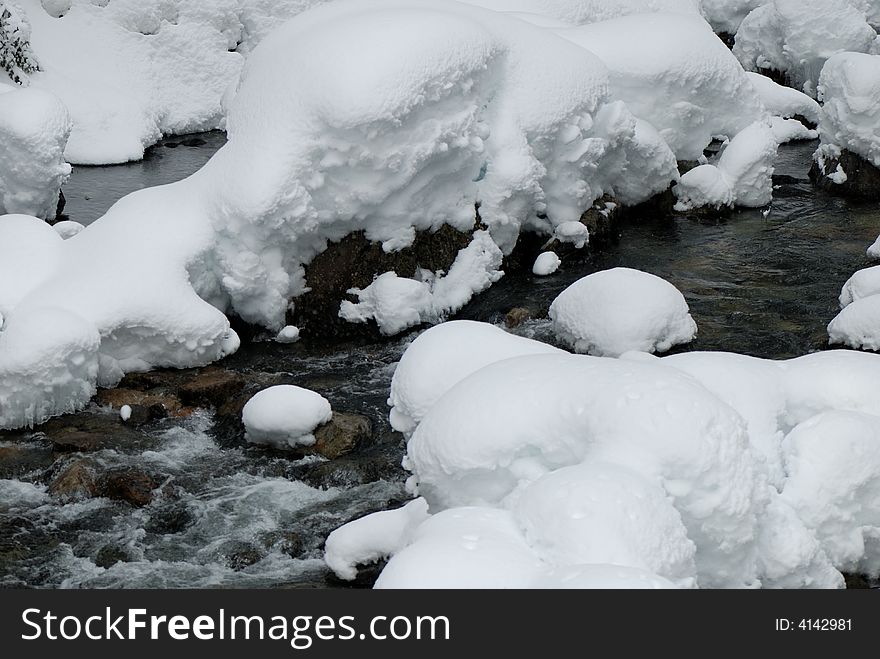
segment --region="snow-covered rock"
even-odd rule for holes
[[[774,70],[785,74],[793,86],[814,97],[820,73],[827,59],[837,53],[848,51],[869,53],[878,34],[867,22],[865,13],[846,0],[774,0],[757,8],[748,15],[739,27],[733,52],[747,70]]]
[[[617,268],[595,273],[577,281],[560,294],[551,305],[549,313],[557,338],[578,352],[606,356],[616,356],[631,350],[650,352],[665,352],[675,345],[689,342],[696,336],[697,328],[683,296],[673,285],[654,275],[626,268]]]
[[[870,55],[859,53],[841,53],[830,58],[823,69],[819,82],[819,94],[823,104],[819,129],[823,147],[839,150],[846,150],[859,156],[875,167],[880,167],[880,55]],[[827,155],[821,152],[816,157]]]
[[[60,189],[72,169],[63,157],[71,127],[67,110],[58,98],[51,94],[37,89],[8,87],[0,83],[0,213],[19,213],[33,215],[46,219],[55,218]]]
[[[291,385],[277,385],[259,392],[246,403],[242,412],[242,418],[245,428],[247,441],[254,444],[265,445],[281,449],[299,446],[309,446],[315,443],[314,430],[319,426],[330,421],[332,414],[331,405],[324,397],[310,390]]]
[[[393,375],[388,403],[391,407],[390,420],[394,429],[407,434],[411,433],[429,410],[448,390],[471,374],[492,363],[519,356],[535,354],[564,354],[561,350],[540,342],[511,334],[493,325],[470,321],[452,321],[435,326],[421,334],[406,350]]]
[[[613,96],[624,101],[635,116],[650,123],[672,150],[678,160],[697,160],[714,137],[721,135],[732,137],[753,123],[766,117],[766,112],[750,80],[732,54],[700,16],[658,13],[628,16],[600,23],[559,31],[562,36],[596,53],[609,69]]]
[[[674,191],[677,198],[675,209],[682,212],[696,208],[707,207],[718,209],[727,206],[761,207],[771,203],[773,190],[772,179],[778,144],[778,138],[786,135],[776,133],[771,122],[762,120],[752,124],[735,136],[722,152],[717,164],[703,164],[685,173],[675,186]]]
[[[817,101],[805,94],[789,87],[779,85],[767,76],[754,72],[749,72],[747,75],[752,85],[765,107],[773,116],[785,118],[792,118],[798,115],[803,117],[814,124],[818,124],[820,120],[820,107]]]
[[[533,265],[532,270],[533,274],[540,276],[547,276],[556,272],[561,264],[561,259],[553,252],[542,252],[536,259]]]
[[[56,272],[61,256],[63,239],[53,228],[38,218],[26,215],[0,215],[0,313],[9,316],[17,304]]]
[[[880,236],[878,236],[877,240],[868,248],[866,253],[869,258],[880,260]]]
[[[715,31],[735,35],[738,31],[743,21],[750,12],[760,6],[766,4],[768,0],[701,0],[701,7],[704,15]]]
[[[880,356],[850,351],[827,351],[779,362],[726,353],[685,353],[663,358],[631,352],[616,360],[558,353],[512,356],[465,373],[434,401],[410,436],[405,464],[413,473],[411,488],[423,498],[412,504],[423,522],[413,525],[408,511],[370,516],[338,531],[347,550],[327,556],[337,574],[352,579],[355,566],[391,552],[392,556],[376,587],[663,587],[699,585],[703,587],[842,588],[842,569],[857,569],[873,574],[880,572],[877,536],[878,440]],[[425,333],[444,340],[415,341],[404,356],[409,377],[395,385],[397,397],[433,383],[448,346],[475,333],[480,323],[450,323]],[[486,338],[509,336],[487,325]],[[409,350],[421,353],[417,360],[408,360]],[[424,520],[424,502],[433,514]]]
[[[783,499],[791,505],[808,527],[814,530],[823,548],[835,566],[841,569],[860,570],[872,575],[880,571],[880,417],[865,413],[834,411],[823,413],[800,424],[789,433],[783,444],[788,478],[782,493]]]
[[[385,272],[364,289],[351,289],[349,293],[358,297],[358,302],[345,301],[341,303],[339,316],[350,322],[361,323],[374,319],[383,335],[394,335],[410,327],[427,322],[440,322],[449,314],[459,310],[475,295],[485,290],[504,275],[500,268],[504,256],[487,231],[476,231],[470,244],[459,252],[448,273],[439,275],[429,274],[424,281],[399,277],[395,272]]]
[[[842,344],[857,349],[880,351],[880,293],[866,297],[861,298],[846,306],[828,325],[829,340],[831,344]]]
[[[860,299],[874,295],[880,294],[880,265],[860,270],[853,275],[843,286],[839,299],[841,309]]]
[[[300,331],[298,327],[289,325],[281,329],[276,336],[276,340],[280,343],[293,343],[299,340],[300,336]]]
[[[569,25],[580,25],[599,22],[632,14],[670,12],[700,14],[700,0],[465,0],[466,2],[498,11],[515,13],[520,16],[541,16],[556,20]]]

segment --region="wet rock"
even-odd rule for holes
[[[218,408],[222,406],[242,391],[246,384],[245,378],[238,373],[220,368],[208,368],[198,372],[194,377],[180,386],[178,392],[181,401],[186,405],[199,406],[207,406]]]
[[[64,501],[73,501],[86,499],[98,496],[99,488],[96,477],[96,465],[92,460],[82,458],[74,460],[58,471],[48,484],[48,493]]]
[[[286,532],[282,534],[280,544],[281,550],[286,554],[292,558],[302,558],[304,555],[305,543],[301,535],[295,532]]]
[[[394,271],[403,278],[413,276],[419,268],[435,271],[448,269],[460,250],[471,242],[470,232],[457,231],[446,224],[435,232],[418,232],[412,246],[387,254],[380,243],[368,240],[363,232],[352,233],[336,243],[332,243],[306,267],[306,281],[311,290],[296,299],[293,312],[288,315],[287,324],[298,326],[312,342],[331,341],[342,337],[367,336],[379,338],[378,330],[371,324],[354,324],[343,321],[338,315],[340,302],[347,297],[347,291],[353,287],[366,288],[376,276],[388,271]]]
[[[150,511],[150,516],[144,526],[146,532],[162,535],[169,535],[183,532],[193,524],[195,520],[187,505],[179,501],[174,501],[156,507]]]
[[[320,463],[313,466],[303,475],[303,481],[313,487],[321,489],[336,488],[349,488],[382,480],[394,480],[402,477],[404,473],[400,465],[400,460],[384,455],[374,455],[370,456],[349,456],[339,459]]]
[[[317,441],[312,448],[313,452],[332,460],[336,459],[353,452],[360,445],[370,438],[372,431],[372,424],[369,418],[362,415],[343,412],[334,412],[330,421],[317,429],[314,434]]]
[[[116,411],[127,405],[132,408],[132,416],[128,422],[133,425],[143,425],[149,422],[169,417],[183,418],[191,415],[195,409],[189,407],[185,407],[179,398],[169,393],[146,391],[129,388],[118,388],[114,389],[100,389],[94,400],[100,405],[112,407]]]
[[[508,328],[512,329],[520,326],[533,317],[532,313],[529,309],[522,307],[515,307],[508,312],[505,317],[505,324]]]
[[[107,569],[120,562],[130,562],[131,558],[127,550],[124,548],[110,544],[112,545],[106,545],[100,549],[94,561],[96,566]]]
[[[98,496],[102,496],[112,500],[124,502],[136,507],[143,507],[147,505],[153,500],[154,490],[160,485],[153,477],[137,467],[116,468],[100,475],[97,485]]]
[[[263,552],[256,546],[245,542],[233,541],[224,546],[221,551],[225,556],[225,563],[232,569],[238,571],[246,568],[259,562],[264,556]]]
[[[57,451],[94,451],[111,448],[126,448],[143,446],[154,441],[146,435],[129,426],[123,425],[120,421],[118,414],[99,414],[86,413],[75,415],[69,415],[50,420],[38,428],[39,435],[45,437]]]
[[[824,167],[814,161],[809,173],[809,177],[817,187],[831,194],[853,197],[874,201],[880,200],[880,170],[876,167],[861,157],[847,150],[842,150],[839,158],[825,158]],[[837,171],[839,165],[846,174],[846,181],[839,184],[832,181],[829,177]]]
[[[52,452],[48,449],[26,445],[20,446],[14,446],[0,447],[0,479],[12,479],[33,471],[44,469],[51,465],[53,461]]]

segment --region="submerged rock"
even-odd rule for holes
[[[48,493],[64,501],[72,501],[90,498],[98,496],[99,489],[96,478],[96,465],[91,459],[76,459],[57,472],[48,485]]]

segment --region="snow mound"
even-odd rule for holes
[[[677,511],[659,484],[647,480],[635,472],[619,466],[592,462],[553,471],[530,484],[520,493],[513,509],[515,517],[532,549],[548,563],[555,565],[616,564],[640,568],[665,578],[682,587],[691,587],[696,584],[695,549]]]
[[[749,79],[736,59],[699,15],[665,14],[659,13],[627,16],[613,20],[560,31],[562,36],[595,53],[609,69],[613,97],[624,101],[635,116],[651,124],[672,150],[678,160],[697,160],[714,137],[721,135],[732,137],[754,122],[766,118],[766,112]]]
[[[580,25],[599,22],[631,14],[657,12],[700,13],[700,0],[464,0],[469,4],[476,5],[501,12],[513,12],[523,16],[541,16],[548,17],[569,25]]]
[[[265,445],[281,449],[299,446],[312,446],[315,442],[313,432],[317,427],[330,421],[332,414],[330,403],[321,395],[309,390],[291,385],[278,385],[259,392],[246,403],[242,412],[242,418],[245,428],[247,441],[254,444]]]
[[[514,335],[492,325],[471,321],[452,321],[435,326],[422,333],[406,350],[393,375],[388,403],[391,407],[390,420],[393,428],[406,434],[411,433],[429,410],[453,386],[471,374],[490,364],[514,357],[535,354],[564,354],[559,350],[543,343]]]
[[[875,166],[880,168],[880,55],[870,55],[859,53],[841,53],[830,58],[822,71],[819,84],[819,93],[823,103],[819,129],[823,148],[845,149],[860,156]]]
[[[58,98],[51,94],[37,89],[13,89],[5,92],[0,84],[0,213],[21,213],[48,219],[55,218],[60,188],[71,172],[71,166],[65,162],[64,153],[71,127],[67,110]]]
[[[767,3],[767,0],[701,0],[702,11],[708,21],[716,32],[725,32],[734,36],[738,31],[743,21],[750,12],[760,6]]]
[[[631,350],[650,352],[665,352],[675,345],[689,342],[696,336],[697,328],[683,296],[673,285],[654,275],[626,268],[617,268],[595,273],[577,281],[560,294],[551,305],[549,313],[557,338],[577,352],[606,356],[616,356]]]
[[[865,13],[845,0],[775,0],[756,8],[743,21],[737,34],[733,52],[748,71],[773,70],[784,73],[791,82],[791,86],[801,90],[814,97],[820,73],[827,59],[833,55],[844,51],[869,52],[878,34],[866,21]]]
[[[866,253],[869,258],[876,259],[880,260],[880,235],[878,238],[868,249]]]
[[[858,299],[845,307],[828,325],[829,340],[831,344],[842,344],[857,349],[880,351],[880,294],[877,294]]]
[[[51,227],[36,217],[25,215],[0,215],[0,312],[8,316],[20,301],[56,272],[61,255],[63,238]]]
[[[785,118],[792,118],[799,115],[817,125],[820,120],[820,106],[813,98],[794,89],[780,85],[775,82],[768,77],[754,72],[748,72],[747,75],[752,85],[765,107],[773,116]]]
[[[786,466],[789,475],[781,497],[791,505],[808,527],[814,530],[824,550],[835,565],[841,569],[859,570],[872,575],[880,571],[880,452],[880,416],[854,412],[833,411],[821,414],[800,424],[789,433],[784,442]]]
[[[839,299],[841,309],[860,299],[874,295],[880,294],[880,266],[871,267],[863,269],[855,273],[843,286]]]
[[[609,589],[640,590],[675,589],[675,585],[663,578],[644,570],[612,564],[605,565],[586,565],[556,569],[547,571],[531,584],[531,588],[546,589],[592,589],[605,590]]]
[[[299,340],[300,336],[300,331],[298,327],[289,325],[281,329],[276,336],[276,341],[280,343],[293,343]]]
[[[135,2],[118,0],[108,3],[74,2],[60,19],[47,14],[38,0],[21,0],[32,27],[31,43],[40,63],[40,70],[29,75],[30,87],[49,90],[60,98],[68,109],[74,126],[65,152],[67,160],[76,164],[109,164],[141,159],[146,147],[156,142],[163,134],[195,132],[223,127],[222,99],[229,85],[237,79],[244,57],[231,51],[228,37],[200,17],[178,10],[177,2]],[[179,3],[184,6],[206,4],[199,3]]]
[[[5,323],[0,323],[0,427],[17,427],[32,426],[43,421],[50,416],[78,410],[88,402],[96,391],[95,383],[98,371],[98,348],[100,341],[97,331],[89,323],[73,313],[57,309],[37,308],[24,315],[16,312],[6,316]]]
[[[52,227],[60,237],[65,240],[74,236],[81,232],[86,227],[82,224],[74,221],[67,220],[55,223]]]
[[[469,246],[460,251],[447,274],[437,273],[423,281],[399,277],[395,272],[387,272],[381,275],[365,289],[350,289],[348,293],[358,297],[359,303],[345,301],[341,303],[339,316],[350,322],[361,323],[374,319],[384,335],[394,335],[410,327],[427,322],[441,322],[448,314],[456,312],[468,302],[474,295],[484,291],[504,275],[499,269],[503,260],[503,254],[486,231],[476,231]]]
[[[418,492],[434,508],[474,505],[502,505],[521,485],[562,467],[601,460],[628,467],[663,484],[697,548],[696,563],[701,585],[725,583],[752,584],[755,578],[754,550],[750,545],[765,498],[764,478],[756,466],[740,416],[698,384],[677,370],[650,363],[636,363],[574,355],[534,355],[497,362],[477,371],[447,392],[426,414],[408,442],[408,464],[415,476]]]
[[[736,135],[723,151],[716,165],[703,164],[685,173],[673,189],[678,200],[674,208],[681,212],[701,207],[721,208],[726,206],[763,207],[771,202],[773,189],[772,178],[778,145],[778,138],[788,135],[777,134],[771,122],[762,120],[754,123]]]
[[[532,269],[533,274],[540,276],[547,276],[556,272],[561,264],[561,259],[553,252],[544,252],[537,257]]]

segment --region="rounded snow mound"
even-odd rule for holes
[[[71,129],[71,123],[66,106],[53,94],[37,89],[14,89],[4,93],[4,86],[0,82],[0,213],[20,213],[34,215],[44,219],[55,218],[61,186],[69,176],[71,169],[63,157]]]
[[[876,167],[880,167],[880,55],[847,52],[830,57],[822,70],[819,85],[819,92],[823,103],[819,128],[823,147],[838,149],[845,149],[862,157]]]
[[[647,352],[665,352],[675,345],[689,342],[696,336],[697,328],[684,297],[673,285],[658,277],[641,271],[625,268],[615,268],[590,275],[574,283],[557,297],[552,304],[549,312],[557,338],[577,352],[605,356],[617,356],[631,350]]]
[[[556,272],[561,264],[561,259],[553,252],[544,252],[537,257],[533,265],[532,272],[538,276],[548,276]]]
[[[302,446],[309,446],[315,444],[314,430],[319,426],[330,421],[332,414],[331,405],[324,397],[310,390],[291,385],[279,385],[263,390],[250,399],[243,408],[242,417],[246,432],[247,441],[254,444],[265,445],[280,449]]]
[[[439,399],[456,384],[471,374],[490,364],[514,357],[535,354],[565,354],[560,350],[541,342],[513,335],[493,325],[471,321],[451,321],[431,328],[419,336],[406,350],[393,375],[388,403],[391,407],[390,420],[393,428],[406,434],[412,432],[424,416]]]

